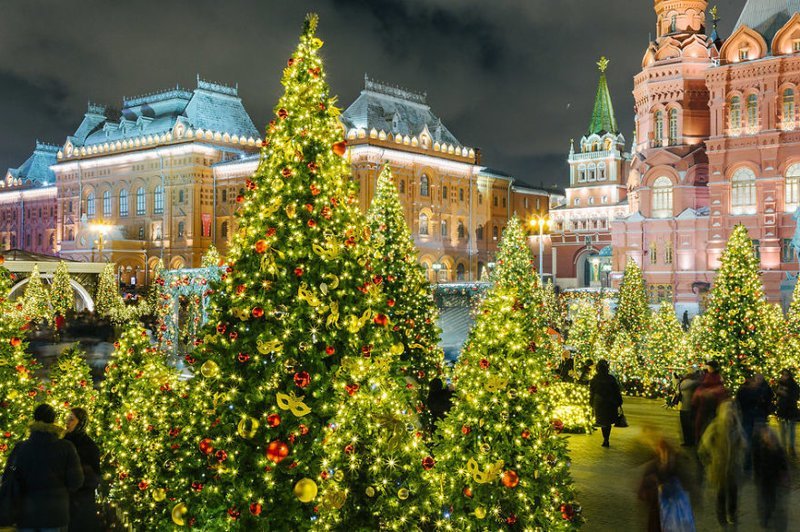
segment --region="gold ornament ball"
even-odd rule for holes
[[[318,490],[317,485],[311,478],[304,478],[297,482],[297,483],[294,487],[294,494],[302,503],[308,503],[312,501],[316,498]]]
[[[400,500],[407,500],[410,494],[409,490],[405,488],[400,488],[397,495]]]
[[[241,419],[238,424],[237,429],[238,434],[243,438],[248,439],[253,438],[256,434],[259,424],[258,420],[249,416],[245,415]]]
[[[188,513],[188,509],[185,503],[181,502],[173,507],[171,514],[172,519],[175,524],[179,526],[185,526],[184,516]]]
[[[365,491],[366,495],[371,498],[374,497],[376,493],[374,488],[371,486],[369,487],[367,487]]]
[[[158,489],[153,490],[152,495],[153,500],[157,502],[165,501],[166,497],[166,493],[165,489],[161,488],[156,488]]]
[[[478,507],[474,510],[474,514],[477,519],[483,519],[487,516],[487,512],[486,508],[481,506],[482,507]]]
[[[342,470],[337,470],[334,474],[334,480],[337,482],[342,482],[344,479],[344,474]]]
[[[211,379],[218,377],[220,373],[220,369],[217,363],[212,360],[208,360],[202,364],[201,369],[201,374],[205,377]]]

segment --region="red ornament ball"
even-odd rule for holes
[[[345,155],[347,146],[347,142],[343,140],[338,142],[337,142],[332,145],[332,150],[336,155],[343,156]]]
[[[279,463],[287,457],[289,453],[289,448],[287,444],[283,442],[278,440],[273,440],[268,446],[266,454],[267,458],[271,461],[275,463]]]
[[[214,448],[212,440],[209,438],[205,438],[200,441],[199,446],[200,451],[207,456],[213,452]]]
[[[519,477],[517,473],[512,470],[506,470],[503,474],[501,478],[503,485],[508,488],[515,488],[519,483]]]
[[[268,244],[266,240],[262,239],[260,239],[254,244],[254,248],[257,253],[262,254],[266,252],[268,248]]]
[[[251,514],[255,516],[259,516],[262,512],[262,504],[258,503],[251,503],[249,506],[249,510]]]
[[[278,414],[274,413],[267,415],[267,424],[272,428],[278,427],[281,423],[281,418]]]
[[[19,347],[21,344],[21,339],[17,337],[12,337],[10,340],[10,345],[13,347]]]
[[[506,521],[508,525],[512,525],[516,524],[517,520],[517,516],[514,514],[510,514],[506,519]]]
[[[473,493],[470,487],[465,487],[462,492],[464,496],[468,498],[472,498],[473,497]]]
[[[467,425],[463,425],[461,429],[462,434],[467,435],[471,432],[471,427]]]
[[[530,435],[530,431],[526,429],[522,431],[521,436],[524,439],[529,439],[531,434]]]
[[[304,371],[295,373],[294,378],[294,382],[299,388],[303,388],[307,387],[310,383],[310,376],[308,372]]]
[[[228,454],[225,450],[220,449],[216,452],[215,456],[218,462],[223,462],[227,460]]]
[[[390,307],[394,307],[395,305],[395,300],[393,299],[388,299],[387,301],[387,305]]]
[[[264,312],[263,308],[259,307],[254,307],[252,310],[252,316],[255,318],[259,318],[263,317],[264,313]]]
[[[330,356],[334,354],[336,350],[335,351],[335,347],[329,345],[329,346],[326,347],[325,350],[326,355]]]
[[[423,468],[427,471],[432,469],[435,465],[435,461],[433,457],[429,456],[428,456],[422,460],[422,464]]]
[[[388,323],[388,317],[384,314],[380,313],[376,315],[373,322],[381,326],[386,326]]]
[[[481,369],[486,369],[488,368],[490,364],[488,360],[484,358],[480,360],[479,365]]]
[[[240,511],[234,507],[230,507],[232,508],[228,508],[227,512],[230,518],[234,520],[238,519],[240,515]]]

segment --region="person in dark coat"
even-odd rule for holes
[[[449,387],[445,387],[443,382],[440,378],[436,378],[431,381],[428,397],[428,406],[431,416],[432,431],[436,422],[443,419],[452,406],[452,397],[454,392]]]
[[[706,372],[696,389],[691,402],[692,408],[695,413],[695,420],[694,441],[699,442],[706,428],[711,422],[715,418],[718,406],[728,397],[728,393],[724,386],[719,370],[719,364],[716,360],[711,360],[706,363]]]
[[[596,424],[600,426],[603,437],[603,447],[609,447],[609,439],[612,425],[618,421],[619,415],[619,409],[623,403],[620,387],[615,377],[609,373],[609,362],[602,358],[596,365],[596,373],[590,382],[590,403],[594,412]]]
[[[788,496],[791,488],[789,462],[785,452],[772,428],[765,424],[756,427],[753,437],[752,454],[754,477],[757,494],[757,507],[760,525],[765,530],[787,531],[788,507]]]
[[[780,424],[780,435],[783,446],[792,457],[796,456],[795,445],[796,422],[800,413],[798,410],[798,401],[800,401],[800,387],[794,378],[790,370],[784,368],[776,385],[776,391],[777,405],[776,414]]]
[[[558,374],[562,382],[572,382],[573,378],[572,374],[574,370],[574,360],[570,351],[565,348],[562,353],[562,359],[559,365],[558,370]]]
[[[747,379],[737,392],[736,399],[741,415],[741,419],[747,442],[747,450],[745,462],[745,470],[750,471],[752,463],[750,450],[752,445],[753,436],[755,429],[766,424],[768,416],[772,408],[774,395],[771,389],[761,374],[756,374]]]
[[[683,440],[683,446],[694,446],[696,443],[694,426],[696,414],[692,404],[692,400],[695,392],[701,381],[702,375],[698,372],[694,370],[688,372],[678,381],[677,390],[677,396],[679,405],[680,418]]]
[[[16,468],[23,490],[19,518],[17,524],[17,532],[27,532],[66,529],[70,521],[69,509],[70,493],[76,491],[83,483],[84,479],[79,457],[73,444],[61,438],[62,429],[54,424],[56,416],[54,409],[46,404],[39,404],[34,411],[34,421],[31,425],[29,437],[15,446],[8,460],[7,466],[12,463]],[[4,475],[10,474],[8,466]]]
[[[93,440],[85,431],[89,421],[88,413],[83,408],[72,408],[70,414],[67,418],[67,432],[64,439],[73,443],[79,456],[84,476],[84,483],[77,491],[71,494],[70,501],[70,517],[69,532],[97,532],[103,529],[98,516],[98,510],[95,498],[95,492],[100,483],[100,453],[99,449]]]

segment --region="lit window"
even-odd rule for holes
[[[444,238],[448,236],[447,224],[447,220],[442,220],[441,223],[441,236]]]
[[[405,193],[405,180],[400,180],[399,183],[399,193]]]
[[[458,238],[461,239],[465,238],[465,228],[463,222],[459,221],[458,223],[457,230]]]
[[[464,281],[465,279],[465,267],[463,263],[461,263],[457,265],[456,272],[456,277],[457,281]]]
[[[655,113],[654,128],[654,136],[655,146],[661,146],[663,143],[663,139],[664,119],[662,110]]]
[[[674,108],[669,111],[669,144],[674,146],[678,144],[678,110]]]
[[[649,247],[649,260],[650,264],[657,264],[658,253],[657,250],[657,244],[654,242],[652,242]]]
[[[794,129],[795,125],[795,111],[796,107],[795,102],[795,93],[793,89],[786,89],[783,94],[782,117],[782,121],[783,129],[788,130]]]
[[[785,180],[785,194],[786,212],[793,212],[800,204],[800,164],[793,164],[787,170]]]
[[[665,176],[661,176],[654,181],[652,189],[652,217],[657,218],[668,218],[672,217],[673,212],[673,185],[671,180]]]
[[[754,133],[758,131],[758,98],[756,94],[751,94],[747,99],[747,123],[748,133]]]
[[[731,210],[732,214],[754,214],[756,211],[756,177],[752,170],[745,168],[741,168],[735,172],[731,180]]]
[[[741,99],[739,96],[735,96],[730,99],[729,120],[729,127],[731,135],[738,135],[741,131]]]
[[[185,223],[183,222],[179,222],[177,228],[177,236],[178,238],[182,238],[184,237],[185,227]]]
[[[143,187],[138,187],[136,195],[136,207],[137,215],[145,215],[146,205],[145,191]]]
[[[90,192],[87,197],[87,215],[90,219],[95,217],[96,213],[96,200],[94,192]]]
[[[795,39],[792,44],[794,54],[800,52],[800,39]]]
[[[422,212],[419,216],[419,234],[426,236],[430,233],[429,232],[428,216]]]
[[[429,179],[427,175],[423,174],[420,178],[420,195],[424,197],[429,196]]]
[[[111,199],[109,190],[103,191],[103,217],[110,217],[112,213]]]
[[[159,185],[155,187],[154,196],[154,214],[162,214],[164,209],[164,186]]]
[[[121,189],[119,195],[119,215],[123,217],[128,216],[129,212],[128,195],[128,191],[125,189]]]
[[[673,250],[672,243],[668,241],[665,245],[664,254],[664,263],[667,264],[672,264],[673,262]]]
[[[739,60],[741,61],[745,61],[749,59],[749,48],[744,47],[746,48],[740,48],[739,53]]]
[[[448,195],[448,190],[447,186],[442,186],[442,199],[445,200],[447,199]]]
[[[227,239],[228,237],[228,223],[229,222],[225,221],[221,224],[220,232],[221,238]]]

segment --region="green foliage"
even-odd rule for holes
[[[575,306],[573,311],[574,315],[573,324],[569,331],[568,342],[571,346],[575,348],[579,357],[584,360],[593,358],[597,343],[599,340],[599,324],[600,322],[597,309],[593,303],[587,300],[580,300]]]
[[[55,271],[52,284],[50,290],[50,300],[52,304],[54,314],[64,316],[74,309],[74,295],[72,286],[70,284],[70,278],[65,261],[60,261]]]
[[[543,310],[545,318],[545,323],[550,327],[562,333],[565,331],[565,322],[566,310],[563,302],[556,292],[555,287],[551,279],[544,284],[542,293],[543,303]]]
[[[644,281],[641,270],[633,259],[629,259],[625,268],[622,282],[620,286],[618,304],[614,320],[615,333],[624,331],[632,342],[638,346],[645,336],[646,329],[650,316],[650,310],[648,304]]]
[[[523,224],[515,213],[509,221],[503,233],[496,259],[497,267],[492,271],[491,281],[497,284],[518,287],[519,295],[532,305],[535,299],[537,304],[541,303],[541,295],[539,277],[533,264],[533,257],[528,246]]]
[[[91,416],[96,405],[97,393],[94,388],[90,368],[85,359],[86,353],[81,349],[78,343],[64,349],[50,369],[49,376],[50,382],[47,388],[48,401],[57,411],[60,423],[64,424],[71,408],[80,407],[87,411]]]
[[[43,322],[51,318],[51,308],[49,302],[49,295],[40,276],[38,265],[34,265],[32,272],[25,287],[24,298],[23,296],[24,313],[29,320],[33,322]]]
[[[687,342],[683,331],[671,303],[663,302],[657,312],[653,313],[645,340],[644,347],[642,351],[642,366],[641,370],[642,382],[646,395],[651,396],[666,397],[671,391],[672,372],[678,369],[687,370],[689,360]]]
[[[95,299],[95,312],[101,317],[109,319],[113,322],[119,324],[124,323],[128,318],[125,304],[119,292],[117,277],[114,263],[107,263],[101,273]]]

